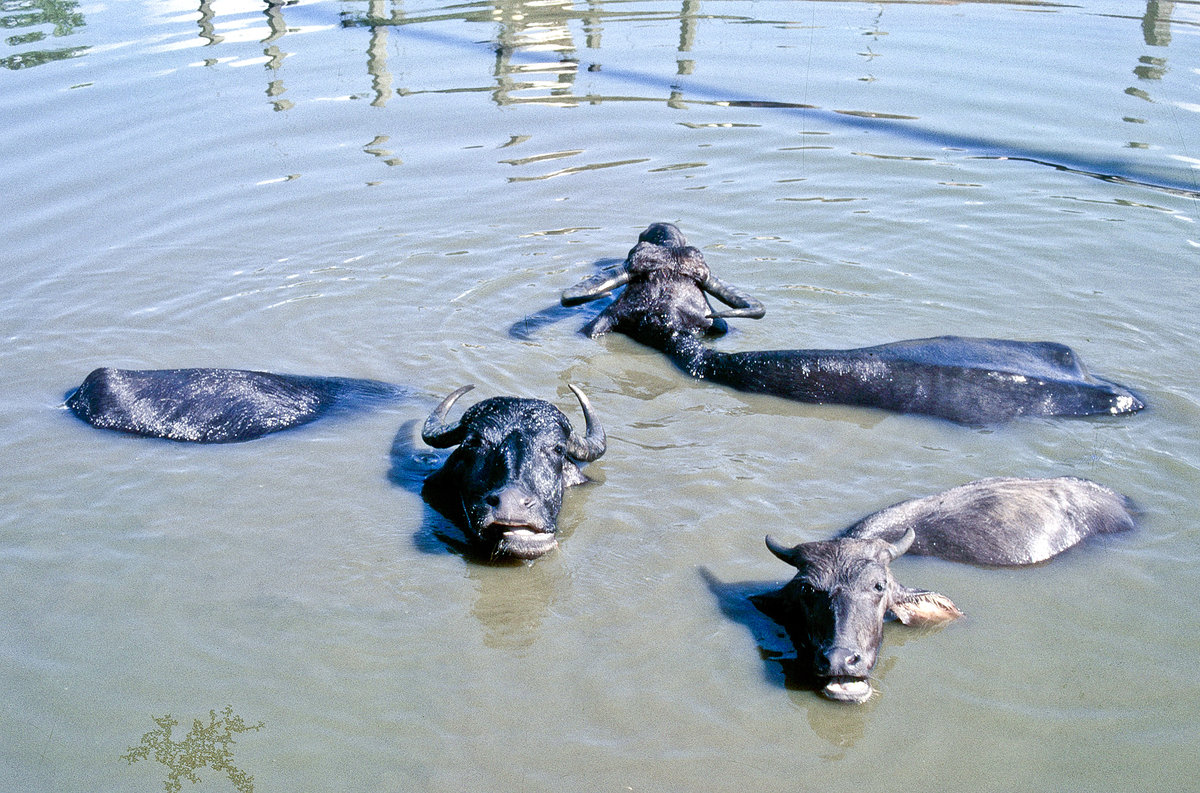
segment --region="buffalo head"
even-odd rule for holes
[[[667,333],[700,333],[724,329],[723,319],[733,317],[760,318],[766,313],[762,303],[712,274],[699,250],[688,245],[680,230],[671,223],[654,223],[643,232],[619,269],[603,271],[565,291],[561,299],[563,306],[573,306],[603,297],[619,287],[625,287],[621,295],[583,330],[593,338],[614,329],[639,338],[647,335],[654,337]],[[708,300],[709,294],[729,306],[729,310],[714,312]]]
[[[753,598],[757,607],[785,627],[796,649],[799,663],[810,657],[814,674],[823,684],[822,694],[831,699],[855,703],[864,701],[871,695],[870,672],[877,660],[885,618],[890,615],[906,625],[937,623],[958,618],[962,613],[942,594],[901,586],[892,576],[889,563],[907,551],[916,536],[911,528],[895,544],[879,539],[842,538],[805,543],[788,549],[767,536],[767,546],[776,556],[799,569],[793,580],[778,591]]]
[[[557,547],[556,532],[564,488],[587,481],[575,463],[597,460],[606,450],[605,434],[582,390],[571,385],[583,411],[587,428],[582,436],[574,432],[566,415],[547,401],[503,396],[488,399],[468,408],[457,422],[447,422],[446,416],[455,401],[474,386],[467,385],[451,393],[430,413],[421,435],[426,443],[437,448],[456,447],[442,467],[428,477],[422,493],[435,508],[460,525],[478,552],[492,560],[505,558],[534,559]]]

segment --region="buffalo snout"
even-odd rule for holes
[[[866,675],[870,668],[864,655],[858,651],[843,647],[835,647],[823,653],[826,670],[829,676],[842,677],[861,677]]]
[[[818,655],[817,673],[825,681],[821,693],[829,699],[846,702],[859,703],[868,699],[872,692],[869,676],[876,655],[873,651],[869,657],[858,651],[843,647],[834,647]]]
[[[505,487],[488,494],[485,498],[485,502],[493,509],[495,520],[503,522],[525,522],[522,518],[531,511],[537,502],[533,495],[525,487]]]

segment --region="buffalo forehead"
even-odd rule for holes
[[[662,276],[666,275],[681,277],[701,282],[708,277],[710,272],[700,251],[692,246],[669,247],[646,243],[640,243],[631,252],[627,262],[628,269],[633,273],[642,277],[650,275]]]
[[[800,546],[800,554],[804,562],[800,572],[806,582],[815,587],[828,590],[840,586],[852,586],[866,578],[879,577],[886,578],[890,569],[882,557],[882,542],[871,540],[840,540],[810,543]]]
[[[464,413],[462,423],[476,433],[497,443],[515,430],[533,435],[551,434],[564,437],[570,432],[569,420],[556,406],[542,400],[507,397],[496,397],[477,404]]]

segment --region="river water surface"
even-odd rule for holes
[[[1200,278],[1200,5],[1194,2],[961,3],[723,2],[254,2],[11,0],[0,5],[1,340],[0,790],[66,792],[161,790],[171,768],[119,759],[166,713],[179,723],[172,740],[226,708],[262,730],[239,733],[224,760],[246,778],[200,767],[201,791],[475,791],[1184,790],[1200,770],[1197,592],[1200,588],[1200,373],[1195,354]],[[627,251],[648,223],[675,221],[718,274],[766,303],[762,321],[739,321],[718,348],[847,347],[950,333],[1069,343],[1095,373],[1135,388],[1150,407],[1136,416],[1024,421],[988,428],[746,395],[688,379],[658,354],[619,336],[590,340],[576,332],[598,308],[555,309],[559,292]],[[947,593],[968,616],[937,631],[888,626],[871,701],[842,707],[784,681],[780,640],[737,609],[738,595],[789,577],[762,542],[821,539],[880,506],[991,475],[1088,477],[1131,495],[1143,512],[1137,532],[1091,542],[1035,569],[993,570],[907,557],[893,566],[901,582]],[[454,552],[453,532],[415,492],[433,458],[413,429],[441,396],[465,382],[478,387],[466,401],[502,393],[550,399],[580,422],[568,382],[585,389],[609,432],[609,452],[567,498],[560,550],[530,565],[483,567]],[[95,431],[60,408],[64,395],[99,365],[145,368],[221,366],[389,380],[409,390],[402,403],[238,445],[196,447]]]

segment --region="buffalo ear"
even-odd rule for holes
[[[593,319],[582,327],[579,331],[590,338],[595,338],[608,333],[614,328],[615,320],[607,307]]]
[[[894,596],[889,607],[890,613],[904,625],[932,625],[956,619],[964,615],[947,596],[935,592],[910,588],[897,584]]]
[[[786,602],[780,591],[772,591],[748,596],[748,600],[763,614],[773,620],[782,624],[788,611]]]
[[[563,468],[563,485],[566,487],[584,484],[591,481],[578,467],[574,462],[568,459],[564,461]]]

